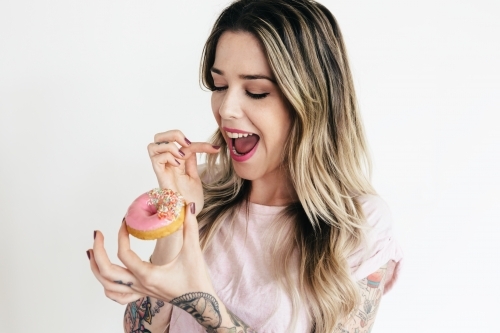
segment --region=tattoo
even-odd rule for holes
[[[251,328],[238,317],[233,313],[231,311],[227,310],[228,314],[229,314],[230,318],[234,325],[238,327],[238,326],[242,328],[243,329],[237,332],[239,333],[241,332],[246,333],[257,333],[256,331]]]
[[[117,280],[113,282],[115,282],[115,283],[128,286],[129,287],[130,287],[134,284],[132,282],[124,283],[124,282],[120,280]]]
[[[164,306],[164,302],[158,299],[153,309],[152,306],[150,297],[145,297],[133,302],[128,304],[124,316],[124,326],[127,333],[151,333],[151,331],[144,327],[145,323],[152,324],[152,319],[154,315],[160,312],[160,308]]]
[[[387,265],[385,265],[375,272],[371,274],[366,278],[357,282],[360,289],[361,298],[361,302],[345,320],[337,324],[333,333],[370,333],[373,327],[374,321],[383,292],[386,277]]]
[[[217,300],[212,295],[201,292],[191,292],[193,293],[188,293],[174,299],[170,302],[171,304],[179,307],[193,316],[198,322],[198,323],[207,328],[207,332],[212,332],[210,331],[219,328],[222,320]]]
[[[252,329],[239,318],[228,310],[227,311],[232,322],[235,326],[231,328],[227,327],[221,327],[222,318],[218,302],[213,296],[207,293],[199,292],[191,292],[183,295],[172,300],[170,303],[181,308],[193,316],[199,324],[206,328],[207,333],[256,333],[256,331]]]

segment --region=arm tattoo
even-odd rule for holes
[[[369,276],[357,282],[360,289],[361,299],[360,303],[346,319],[339,323],[335,328],[334,333],[370,333],[373,327],[375,318],[383,292],[386,276],[387,265],[385,265]]]
[[[164,302],[160,300],[157,300],[155,306],[152,308],[151,300],[150,297],[145,297],[133,302],[128,304],[124,316],[124,323],[125,329],[127,333],[151,333],[151,331],[144,327],[145,323],[152,324],[152,319],[154,315],[160,312],[160,308],[164,306]]]
[[[197,321],[201,325],[207,329],[207,333],[257,333],[247,325],[240,319],[229,311],[227,311],[232,322],[235,326],[231,328],[225,327],[221,327],[222,318],[218,302],[213,296],[207,293],[199,292],[191,292],[173,299],[170,303],[181,308],[193,316]]]
[[[231,311],[227,310],[231,320],[236,327],[240,327],[243,329],[241,330],[240,330],[236,333],[242,333],[240,332],[247,333],[257,333],[257,331],[256,331],[251,328],[238,317],[233,313]]]

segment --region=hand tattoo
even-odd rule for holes
[[[124,283],[124,282],[120,280],[117,280],[113,282],[115,282],[115,283],[128,286],[129,287],[130,287],[134,284],[132,282]]]

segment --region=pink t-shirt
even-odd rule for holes
[[[274,279],[271,268],[272,262],[262,253],[269,253],[263,237],[282,207],[266,206],[250,203],[248,220],[245,210],[241,208],[231,229],[222,227],[205,252],[205,258],[211,277],[213,285],[219,297],[226,306],[246,323],[259,332],[272,333],[286,333],[291,320],[292,312],[291,300]],[[394,273],[389,275],[385,286],[385,293],[391,288],[397,278],[402,256],[402,251],[393,236],[391,214],[386,204],[380,197],[373,195],[366,195],[356,198],[361,204],[368,224],[371,228],[367,232],[368,247],[364,247],[347,257],[354,280],[361,280],[391,260],[395,262]],[[170,324],[170,333],[202,333],[206,331],[193,317],[183,310],[174,306]],[[308,333],[312,329],[306,306],[302,304],[293,333]],[[290,268],[298,278],[298,255],[295,267]]]

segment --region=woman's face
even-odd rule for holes
[[[282,161],[284,145],[288,136],[291,122],[287,102],[278,87],[259,40],[247,32],[228,32],[222,34],[217,44],[215,61],[211,71],[215,87],[211,100],[212,110],[229,148],[235,171],[241,178],[250,180],[267,179],[266,181],[280,181],[274,174]]]

